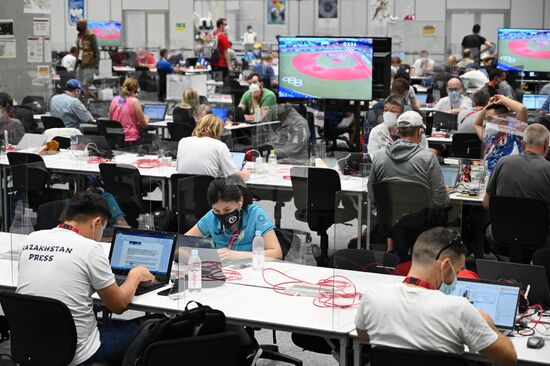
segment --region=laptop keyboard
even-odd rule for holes
[[[142,294],[164,286],[164,283],[157,281],[153,281],[155,282],[147,283],[140,283],[140,284],[136,290],[135,296],[136,295],[140,295]],[[124,283],[125,279],[126,281],[126,276],[119,275],[115,275],[115,281],[119,287],[120,286]]]

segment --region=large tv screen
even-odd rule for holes
[[[498,67],[504,70],[511,71],[521,71],[550,72],[550,30],[538,29],[520,29],[500,28],[498,34]]]
[[[121,22],[111,21],[110,22],[104,21],[87,21],[88,28],[96,35],[99,47],[121,47],[122,43]]]
[[[279,59],[279,97],[291,99],[331,99],[354,100],[372,100],[372,75],[373,41],[369,38],[335,37],[278,37]]]

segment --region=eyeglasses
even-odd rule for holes
[[[442,249],[440,249],[436,256],[435,261],[439,260],[440,257],[443,252],[451,247],[455,245],[458,246],[462,247],[463,243],[460,234],[454,231],[451,232],[455,235],[453,235]]]

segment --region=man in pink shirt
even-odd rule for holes
[[[142,48],[138,48],[137,51],[138,54],[136,58],[138,65],[143,67],[147,67],[150,69],[152,69],[156,67],[156,61],[153,55],[147,51]]]

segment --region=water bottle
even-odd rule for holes
[[[277,164],[277,157],[275,151],[276,150],[271,150],[271,151],[268,157],[268,164],[270,171],[274,172],[275,170],[276,172]]]
[[[76,156],[78,149],[78,138],[76,134],[72,134],[70,138],[70,150],[72,155],[75,156]]]
[[[253,121],[257,122],[260,122],[261,120],[261,110],[259,106],[258,105],[255,109],[255,120]]]
[[[255,237],[252,242],[253,256],[253,270],[263,270],[265,263],[265,247],[264,240],[261,234],[261,231],[255,231]]]
[[[188,286],[189,292],[200,292],[202,287],[202,272],[201,261],[198,255],[198,249],[192,249],[192,254],[188,262]]]

